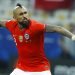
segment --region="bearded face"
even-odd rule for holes
[[[30,20],[25,18],[20,22],[18,23],[20,24],[22,28],[27,28],[29,26],[30,22]]]
[[[23,8],[19,7],[15,9],[14,12],[14,17],[22,28],[24,28],[28,27],[30,22],[28,14],[27,9],[23,7],[21,7]]]

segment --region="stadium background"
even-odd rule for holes
[[[12,11],[14,7],[17,4],[15,3],[20,3],[27,7],[31,18],[46,24],[52,24],[57,25],[55,24],[62,26],[66,28],[72,32],[75,33],[75,0],[5,0],[7,1],[3,0],[0,0],[0,20],[11,19],[12,19]],[[52,75],[75,75],[75,42],[74,42],[67,38],[60,35],[61,34],[55,33],[45,33],[45,38],[44,42],[45,52],[47,57],[51,63],[52,67],[51,71],[52,73]],[[1,27],[0,30],[0,64],[1,64],[3,65],[0,65],[0,75],[9,75],[9,73],[10,73],[12,69],[13,71],[12,64],[13,64],[12,61],[14,61],[17,56],[17,52],[16,52],[17,50],[13,41],[13,39],[11,35],[7,29]],[[3,64],[5,64],[6,62],[6,65]]]

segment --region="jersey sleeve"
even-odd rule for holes
[[[39,33],[47,31],[46,30],[46,25],[35,20],[31,20],[31,25],[32,31],[35,33]]]
[[[36,26],[36,30],[39,32],[45,32],[46,31],[45,27],[46,25],[41,23],[37,23]]]
[[[7,21],[6,23],[6,27],[9,31],[11,28],[11,21]]]
[[[15,22],[11,20],[10,20],[6,22],[6,28],[10,31],[12,31],[14,27]]]
[[[45,31],[45,24],[39,24],[38,26],[38,30],[41,31]]]

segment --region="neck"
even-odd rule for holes
[[[21,27],[23,26],[18,23],[18,25],[21,30],[25,28]]]

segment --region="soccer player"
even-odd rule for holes
[[[73,40],[75,40],[75,35],[71,33],[71,32],[67,30],[62,27],[54,25],[47,25],[43,24],[31,19],[28,17],[28,13],[26,8],[20,4],[16,4],[18,5],[14,8],[13,13],[13,18],[15,19],[8,21],[0,21],[0,25],[7,28],[11,33],[13,37],[15,42],[16,42],[16,45],[18,49],[18,58],[15,69],[13,71],[10,75],[51,75],[50,69],[50,65],[45,55],[44,50],[44,32],[56,32],[61,34]]]

